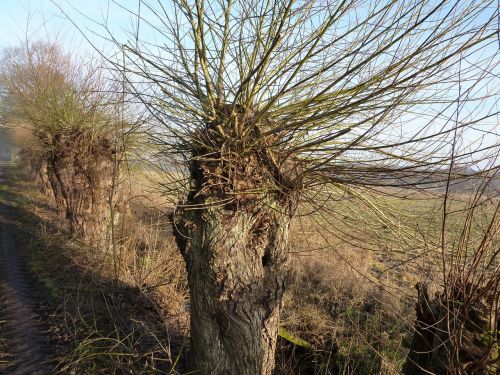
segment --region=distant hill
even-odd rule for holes
[[[463,193],[471,192],[485,185],[485,193],[488,194],[500,195],[500,166],[494,168],[489,170],[475,170],[466,166],[459,166],[453,169],[451,174],[448,169],[431,167],[418,169],[413,168],[403,169],[405,168],[395,169],[382,167],[364,166],[352,164],[337,165],[333,170],[330,169],[327,173],[331,175],[333,179],[341,183],[359,184],[386,187],[412,188],[424,190],[439,191],[445,192],[450,176],[450,182],[448,188],[450,192],[456,193],[465,192]]]
[[[469,192],[477,189],[483,185],[487,185],[485,187],[486,192],[500,194],[500,169],[498,168],[493,171],[476,171],[470,168],[465,167],[454,171],[454,178],[450,185],[450,191],[459,193],[460,192]]]

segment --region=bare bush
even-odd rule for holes
[[[429,296],[427,284],[417,283],[418,299],[416,305],[415,333],[404,369],[405,374],[433,373],[438,375],[455,374],[497,374],[499,370],[500,330],[500,204],[497,196],[488,189],[498,178],[498,168],[494,168],[482,178],[475,191],[466,198],[465,207],[458,210],[458,214],[463,217],[457,232],[455,228],[449,228],[447,223],[453,215],[457,215],[457,202],[464,200],[463,196],[456,196],[447,190],[445,197],[441,235],[441,250],[440,279],[436,280],[439,288],[434,296]]]

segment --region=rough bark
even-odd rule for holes
[[[288,240],[290,224],[295,212],[300,189],[297,178],[291,178],[292,172],[286,172],[270,159],[266,152],[240,149],[225,138],[215,138],[210,127],[205,134],[198,134],[198,144],[210,145],[210,149],[201,147],[194,150],[190,169],[191,189],[186,201],[179,206],[174,214],[176,240],[186,262],[191,300],[191,344],[189,360],[191,368],[201,374],[271,374],[274,368],[274,360],[282,301],[288,278]],[[286,171],[292,170],[288,160]],[[226,137],[230,129],[225,128]]]
[[[194,368],[204,374],[271,374],[273,367],[282,298],[286,285],[288,262],[287,242],[290,222],[289,217],[264,206],[245,212],[228,212],[220,208],[212,208],[184,213],[185,224],[190,226],[188,243],[183,252],[187,266],[191,296],[191,362]]]
[[[415,331],[406,362],[403,368],[404,375],[434,374],[439,375],[488,375],[498,374],[500,362],[499,356],[499,332],[500,328],[498,296],[484,293],[483,298],[467,299],[467,288],[450,288],[449,295],[438,292],[433,300],[429,296],[425,285],[417,284],[418,296],[416,307],[416,314]]]
[[[47,165],[47,177],[52,192],[53,193],[49,194],[53,196],[58,214],[61,219],[65,219],[66,217],[67,203],[67,199],[64,195],[64,191],[62,190],[61,185],[59,181],[56,176],[57,174],[55,164],[52,158],[49,158]]]
[[[83,132],[78,132],[63,136],[61,135],[55,138],[53,150],[48,159],[48,175],[58,209],[68,221],[70,230],[73,236],[91,244],[97,244],[105,240],[110,218],[109,200],[113,193],[113,176],[116,172],[115,151],[109,141],[104,138],[94,138]]]
[[[40,163],[39,177],[41,181],[42,185],[43,192],[48,196],[54,198],[54,194],[51,182],[50,181],[48,171],[48,163],[46,159],[47,158],[41,158]]]

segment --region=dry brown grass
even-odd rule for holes
[[[117,226],[116,253],[111,245],[101,248],[90,248],[69,239],[68,234],[48,198],[44,196],[33,182],[23,182],[22,175],[17,182],[16,190],[26,216],[21,220],[33,233],[30,243],[31,253],[31,268],[43,290],[49,307],[47,316],[51,326],[50,334],[64,354],[60,359],[59,370],[65,374],[101,374],[130,373],[152,374],[169,372],[176,373],[184,347],[189,319],[187,308],[187,289],[182,261],[171,240],[164,217],[146,207],[142,207],[144,216],[138,219],[134,203],[124,218],[123,225]]]
[[[112,245],[102,249],[89,249],[67,240],[64,231],[54,229],[58,220],[54,215],[42,194],[35,192],[32,183],[25,186],[24,193],[31,201],[27,206],[41,222],[36,263],[39,277],[58,295],[58,329],[66,332],[69,350],[61,365],[62,370],[77,373],[111,373],[125,369],[135,371],[140,365],[144,374],[182,369],[182,357],[189,332],[189,298],[184,263],[176,247],[167,214],[172,208],[173,197],[163,197],[161,189],[157,188],[156,174],[152,172],[148,176],[131,174],[132,178],[121,185],[128,190],[128,203],[116,228],[117,238],[114,252]],[[321,229],[327,226],[326,218],[302,218],[294,224],[291,242],[292,260],[291,285],[285,296],[282,326],[312,344],[314,351],[303,352],[281,338],[277,358],[279,374],[309,373],[328,374],[385,374],[398,373],[406,354],[405,345],[411,336],[411,324],[414,318],[412,297],[414,284],[420,277],[413,266],[399,265],[384,251],[369,251],[344,242],[330,231]]]
[[[328,233],[322,232],[314,220],[302,219],[294,224],[292,243],[291,286],[285,297],[282,325],[296,335],[309,341],[315,348],[316,354],[290,361],[289,354],[284,348],[289,344],[283,340],[278,359],[278,373],[297,373],[302,370],[313,368],[316,373],[328,373],[332,371],[363,374],[388,373],[401,365],[405,352],[402,341],[413,318],[413,307],[396,297],[397,287],[411,288],[416,279],[398,268],[384,274],[382,283],[376,277],[388,267],[377,254],[352,247]],[[188,334],[189,312],[187,308],[188,298],[183,262],[177,251],[166,214],[172,208],[171,199],[165,199],[154,185],[158,180],[154,172],[145,177],[143,174],[133,186],[130,203],[128,220],[123,231],[126,235],[120,258],[121,279],[148,289],[154,289],[169,311],[168,319]],[[173,274],[173,283],[164,282]]]
[[[374,257],[348,247],[338,250],[342,256],[332,251],[314,255],[296,255],[293,261],[293,277],[291,286],[285,297],[285,305],[282,324],[289,330],[311,343],[317,352],[314,373],[371,374],[387,374],[390,369],[396,371],[401,365],[406,353],[402,343],[410,326],[413,313],[413,307],[395,294],[396,290],[375,282],[369,278],[377,267],[384,267]],[[299,362],[282,364],[281,373],[297,373],[308,364]]]

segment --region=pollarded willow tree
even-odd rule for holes
[[[186,262],[191,296],[191,366],[202,373],[233,374],[272,374],[282,299],[287,283],[288,241],[291,222],[305,201],[308,208],[319,209],[342,187],[412,187],[449,160],[449,142],[457,132],[491,130],[491,121],[497,118],[498,87],[489,86],[498,71],[496,20],[495,1],[310,1],[173,0],[169,1],[139,1],[137,9],[129,9],[137,21],[129,41],[122,42],[114,32],[108,34],[125,55],[124,64],[115,66],[125,72],[136,97],[156,119],[149,130],[161,145],[163,162],[185,161],[188,191],[178,204],[173,219],[178,246]],[[463,147],[453,155],[456,160],[468,161],[496,145],[485,143],[475,148]]]
[[[119,170],[120,158],[117,152],[121,146],[121,132],[113,105],[118,97],[107,82],[96,62],[85,58],[79,60],[65,52],[57,42],[28,41],[20,47],[10,48],[3,51],[0,75],[0,83],[3,89],[2,99],[5,105],[4,114],[11,127],[25,127],[33,137],[36,144],[26,151],[34,162],[36,173],[40,175],[48,190],[55,199],[60,214],[68,221],[71,233],[76,237],[94,245],[105,237],[110,218],[110,205],[115,199],[114,183]]]

